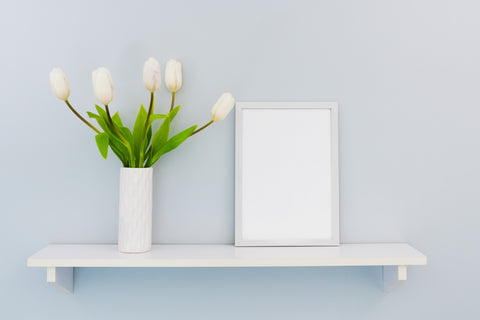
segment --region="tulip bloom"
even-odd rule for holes
[[[114,90],[113,83],[110,73],[106,68],[102,67],[97,69],[92,72],[92,80],[94,93],[96,98],[104,105],[108,105],[113,99]]]
[[[144,84],[148,91],[153,92],[154,92],[160,87],[161,81],[161,72],[159,63],[156,59],[152,58],[150,58],[145,62],[144,66],[143,75],[143,80]]]
[[[211,110],[212,120],[213,122],[221,121],[225,118],[232,109],[234,107],[235,101],[233,97],[230,93],[224,93],[218,100]]]
[[[173,93],[177,92],[182,86],[182,68],[181,63],[177,61],[172,59],[167,62],[165,74],[165,82],[168,89]]]
[[[67,101],[69,97],[70,93],[70,87],[65,75],[65,74],[61,69],[57,68],[53,68],[49,75],[51,88],[53,92],[57,98],[63,101]]]

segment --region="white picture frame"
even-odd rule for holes
[[[236,102],[235,160],[235,246],[334,246],[339,244],[339,192],[338,169],[338,102]]]

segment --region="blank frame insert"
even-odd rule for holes
[[[337,102],[238,102],[236,108],[236,227],[235,245],[242,246],[338,245],[338,147]]]

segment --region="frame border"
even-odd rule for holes
[[[338,102],[303,102],[293,101],[291,102],[237,102],[235,108],[235,195],[235,246],[335,246],[339,245],[339,187],[338,152]],[[329,239],[292,239],[258,240],[245,240],[242,236],[242,177],[242,141],[243,109],[329,109],[331,112],[331,175],[332,206],[331,219],[332,237]]]

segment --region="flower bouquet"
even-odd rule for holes
[[[150,94],[150,101],[148,111],[141,105],[132,131],[124,125],[118,112],[111,116],[109,105],[114,95],[114,86],[109,70],[103,67],[94,70],[92,74],[93,90],[96,98],[105,108],[95,104],[96,113],[87,111],[88,116],[96,121],[102,130],[98,129],[78,113],[68,100],[70,93],[70,86],[63,71],[55,67],[50,73],[50,82],[52,90],[58,99],[63,100],[73,113],[96,133],[95,140],[101,154],[106,160],[110,148],[126,168],[145,168],[150,167],[158,161],[160,157],[173,150],[190,137],[201,131],[213,123],[224,119],[234,106],[234,99],[230,93],[224,93],[213,107],[211,111],[211,120],[199,129],[196,124],[169,138],[170,127],[181,106],[175,106],[175,94],[182,86],[182,68],[180,62],[173,60],[168,61],[165,74],[165,84],[172,94],[171,104],[168,114],[154,114],[154,94],[161,85],[161,74],[159,62],[153,58],[149,58],[145,63],[143,73],[143,81]],[[152,130],[153,122],[160,119],[164,122],[154,134]]]
[[[162,114],[154,112],[155,93],[161,85],[161,72],[159,63],[155,58],[150,58],[144,63],[143,78],[144,85],[150,93],[150,101],[148,110],[141,104],[132,130],[124,125],[118,112],[112,115],[109,107],[114,95],[114,86],[109,70],[102,67],[93,71],[92,78],[94,95],[103,106],[95,105],[95,112],[87,112],[89,118],[97,122],[99,129],[78,113],[69,101],[70,87],[65,75],[61,69],[55,67],[50,73],[50,82],[52,90],[56,97],[65,102],[68,107],[79,119],[96,133],[95,138],[96,144],[101,155],[107,159],[109,147],[123,165],[120,174],[119,230],[118,246],[121,252],[134,253],[149,251],[151,247],[152,219],[152,166],[165,154],[175,149],[187,139],[208,127],[213,123],[223,120],[232,109],[235,103],[234,99],[230,93],[223,93],[211,110],[211,120],[202,126],[193,125],[170,137],[170,129],[173,121],[180,109],[180,105],[175,106],[175,93],[182,88],[182,68],[180,62],[173,60],[167,62],[165,74],[165,82],[167,87],[171,92],[171,104],[167,113]],[[152,129],[152,124],[158,120],[163,121],[156,131]]]

